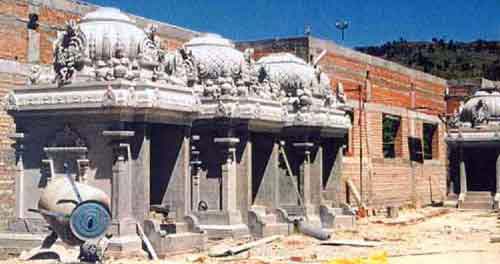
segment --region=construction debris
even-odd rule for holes
[[[209,250],[208,256],[213,257],[220,257],[233,256],[249,250],[255,247],[270,243],[275,241],[280,240],[284,237],[280,235],[274,235],[276,236],[272,236],[258,240],[232,247],[226,248],[228,247],[217,247],[219,246],[214,247]]]
[[[320,245],[339,246],[344,246],[363,247],[377,247],[381,245],[381,243],[372,241],[354,240],[331,240],[329,241],[321,242]]]

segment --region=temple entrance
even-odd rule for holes
[[[304,161],[304,158],[298,150],[288,141],[283,147],[284,153],[285,151],[287,161],[290,167],[288,169],[286,163],[284,155],[280,155],[280,178],[279,182],[280,186],[280,203],[283,208],[295,207],[300,205],[300,199],[297,194],[300,193],[301,188],[302,184],[300,176],[300,170],[301,165]]]
[[[256,134],[252,134],[253,147],[252,152],[252,204],[264,205],[272,207],[272,198],[274,190],[277,186],[272,182],[274,170],[273,149],[275,145],[273,134]]]
[[[169,207],[170,211],[182,210],[182,204],[184,204],[185,194],[183,186],[185,177],[186,169],[185,158],[183,154],[184,128],[172,125],[158,124],[151,125],[150,134],[151,145],[150,150],[150,195],[149,200],[151,205],[160,205],[164,207]]]
[[[341,169],[342,163],[339,156],[339,151],[342,151],[341,145],[335,142],[337,140],[332,138],[328,138],[323,140],[322,146],[323,148],[323,153],[322,194],[324,199],[331,202],[337,206],[340,202],[340,195],[341,179]]]
[[[466,166],[467,182],[467,191],[488,191],[493,193],[496,192],[496,162],[499,151],[495,148],[481,148],[468,148],[464,149]]]

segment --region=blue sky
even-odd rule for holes
[[[403,38],[409,40],[429,40],[434,37],[464,41],[470,41],[478,39],[500,40],[500,0],[349,0],[236,0],[230,1],[214,0],[91,0],[87,2],[105,6],[113,6],[134,14],[180,26],[203,32],[214,32],[235,40],[250,40],[303,35],[305,26],[309,24],[313,36],[332,40],[341,43],[340,33],[335,27],[336,20],[347,20],[350,24],[343,44],[349,47],[381,44],[387,41]]]

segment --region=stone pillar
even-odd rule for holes
[[[24,162],[23,158],[24,152],[24,147],[25,133],[16,133],[9,137],[16,142],[13,146],[15,150],[16,166],[16,171],[15,175],[16,175],[15,183],[16,197],[16,201],[15,214],[16,218],[25,218],[25,212],[27,209],[25,205],[24,194],[25,187],[24,176]]]
[[[239,138],[231,137],[226,137],[222,138],[214,138],[214,143],[218,144],[222,147],[224,155],[223,159],[222,168],[222,210],[228,213],[229,217],[229,224],[233,224],[233,215],[236,216],[237,214],[237,171],[236,150],[236,146],[239,142]],[[239,221],[234,222],[238,223]]]
[[[323,199],[322,190],[323,190],[322,186],[323,176],[323,145],[316,145],[315,149],[311,149],[309,156],[310,156],[311,162],[310,176],[311,178],[311,203],[315,205],[320,205]]]
[[[291,144],[295,147],[301,150],[304,158],[302,164],[300,165],[299,176],[299,190],[302,200],[304,206],[306,207],[310,205],[312,201],[311,190],[312,192],[311,179],[311,148],[315,145],[310,142],[298,142]]]
[[[459,165],[460,185],[460,192],[458,200],[459,202],[459,207],[464,202],[467,191],[467,181],[466,168],[465,161],[463,155],[463,149],[460,145],[459,154]]]
[[[497,155],[496,166],[496,193],[494,199],[494,205],[495,209],[498,209],[500,204],[500,154]]]
[[[313,193],[321,192],[321,180],[319,186],[314,186],[315,181],[312,178],[312,167],[311,152],[315,144],[311,142],[296,142],[291,144],[293,147],[298,148],[303,155],[303,161],[300,166],[299,173],[299,180],[300,178],[299,189],[300,195],[302,199],[303,206],[306,219],[309,223],[314,225],[321,226],[321,221],[319,216],[318,211],[320,204],[315,204],[313,198]]]
[[[202,162],[200,159],[200,152],[198,144],[200,139],[200,135],[192,135],[191,138],[191,157],[190,162],[191,184],[191,211],[198,211],[198,205],[200,201],[200,173]]]
[[[340,207],[341,201],[341,186],[342,182],[341,178],[343,170],[343,161],[344,153],[343,155],[344,148],[347,146],[343,145],[338,147],[335,160],[335,166],[333,170],[333,178],[334,176],[333,182],[334,186],[333,187],[334,192],[333,196],[334,198],[333,203],[333,207],[337,207],[336,208]]]
[[[137,222],[133,214],[133,185],[131,159],[131,150],[129,140],[135,135],[135,131],[104,131],[103,136],[111,138],[111,147],[113,148],[114,160],[112,171],[112,197],[111,201],[112,213],[112,230],[114,234],[109,244],[109,251],[127,252],[127,254],[132,251],[141,251],[142,243],[137,234],[136,226]]]

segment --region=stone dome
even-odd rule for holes
[[[274,53],[261,58],[256,62],[256,66],[262,68],[268,76],[271,81],[280,85],[282,90],[289,92],[293,92],[294,89],[300,88],[313,90],[318,90],[320,83],[329,86],[330,81],[327,76],[318,69],[313,67],[302,59],[290,53]]]
[[[220,77],[231,77],[240,74],[244,63],[244,56],[242,52],[236,49],[231,41],[216,34],[209,33],[199,37],[195,37],[183,45],[187,51],[192,53],[194,60],[197,65],[200,79],[216,79]]]
[[[137,57],[142,50],[142,45],[149,39],[144,30],[138,27],[133,20],[116,8],[102,7],[93,12],[86,14],[79,22],[79,26],[86,38],[87,54],[91,60],[105,60],[115,56],[117,49],[121,48],[125,56],[132,59]]]
[[[460,119],[462,122],[481,123],[487,121],[497,120],[500,119],[500,94],[497,90],[491,89],[482,89],[475,92],[473,96],[468,100],[466,101],[461,110],[460,115]]]

